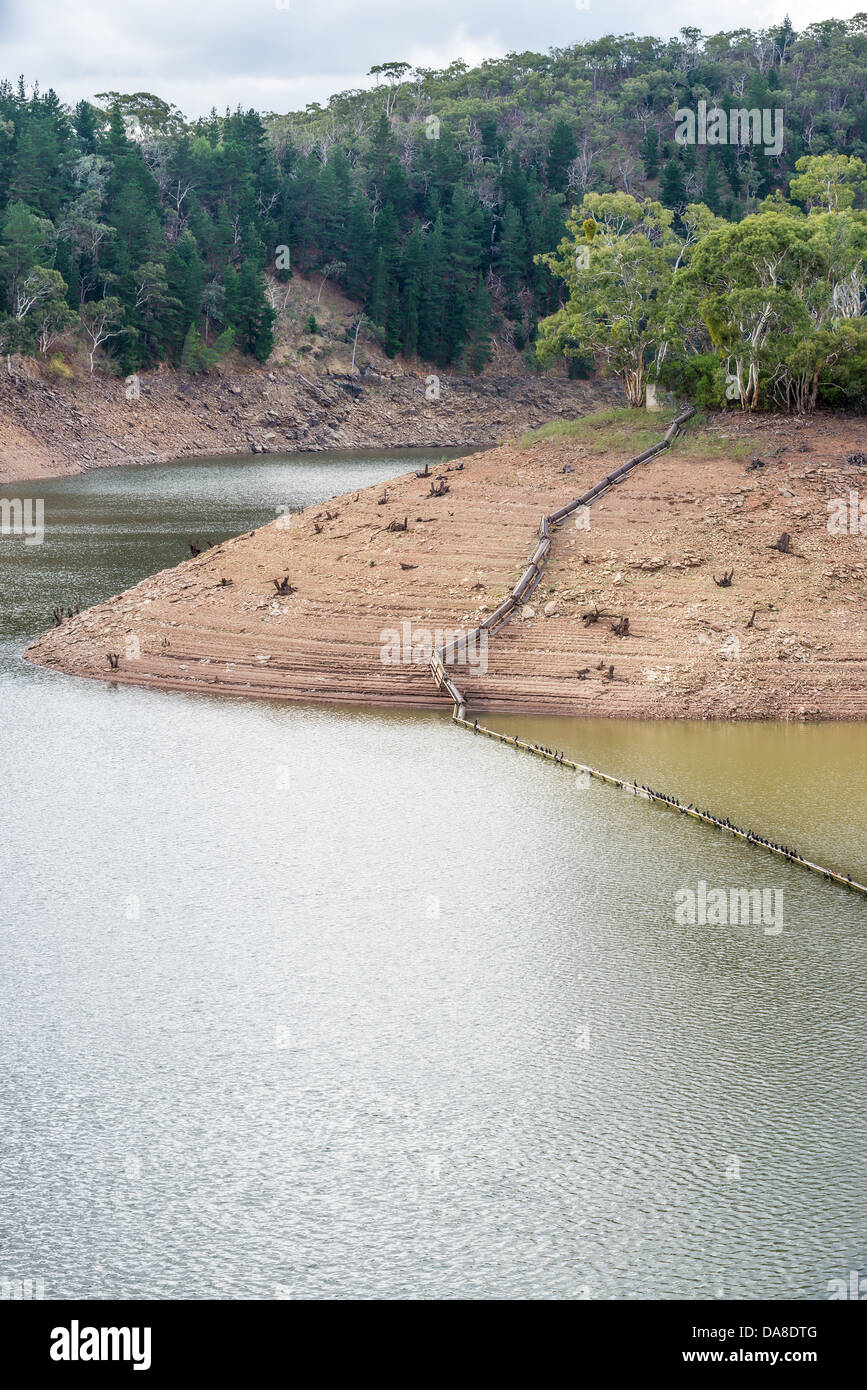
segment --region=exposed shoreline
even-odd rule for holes
[[[722,418],[707,434],[681,441],[597,502],[589,531],[565,527],[555,542],[545,580],[528,608],[492,643],[487,672],[462,670],[459,681],[471,711],[658,719],[862,720],[867,717],[867,536],[829,534],[827,500],[867,484],[865,470],[847,462],[864,433],[860,419],[824,416],[801,420]],[[629,446],[599,449],[611,432],[589,426],[582,433],[498,448],[437,470],[450,490],[438,498],[429,496],[430,481],[411,473],[385,486],[361,490],[233,539],[61,624],[34,643],[26,655],[40,665],[116,683],[294,701],[442,709],[425,663],[382,664],[383,631],[472,628],[498,604],[520,575],[539,515],[562,505],[637,451]],[[784,529],[794,538],[792,556],[771,548]],[[629,634],[615,635],[609,615],[630,617]],[[650,416],[653,439],[662,436],[667,419]],[[586,627],[581,616],[595,605],[604,616]],[[279,596],[273,582],[286,576],[295,589]],[[766,461],[759,471],[748,468],[752,451]],[[714,583],[733,568],[731,587]],[[109,669],[108,652],[119,653],[118,669]],[[407,531],[388,529],[407,518]],[[599,673],[614,665],[613,680]]]
[[[0,485],[87,472],[94,468],[171,461],[176,459],[242,453],[280,454],[346,448],[487,447],[558,417],[571,417],[618,401],[613,383],[572,381],[561,375],[460,377],[441,374],[434,389],[423,374],[369,369],[358,375],[303,375],[292,367],[227,371],[196,379],[167,369],[140,375],[138,400],[128,401],[123,380],[100,377],[72,383],[51,383],[29,362],[0,373]],[[428,389],[439,390],[438,400],[427,399]]]

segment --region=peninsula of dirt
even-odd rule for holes
[[[486,660],[455,673],[471,709],[603,717],[858,720],[867,717],[867,535],[861,533],[851,497],[867,496],[863,419],[837,416],[762,421],[724,415],[688,428],[686,436],[556,533],[543,583],[517,617],[490,642]],[[388,484],[335,499],[221,544],[65,621],[31,646],[28,659],[56,670],[122,683],[261,698],[451,708],[436,691],[423,659],[426,634],[474,627],[495,608],[523,571],[540,519],[661,437],[668,417],[634,412],[632,423],[611,412],[541,431],[539,436],[444,465],[428,478],[410,473]],[[394,659],[393,633],[410,634],[404,659]]]

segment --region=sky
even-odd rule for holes
[[[865,7],[864,0],[765,0],[760,8],[751,0],[664,0],[654,7],[634,0],[0,0],[0,74],[15,81],[20,73],[71,103],[107,90],[152,92],[173,103],[191,118],[238,104],[264,111],[294,111],[341,91],[373,84],[367,75],[372,65],[394,60],[437,69],[460,57],[471,65],[514,51],[545,51],[609,34],[636,33],[670,37],[685,25],[697,25],[704,33],[776,25],[788,12],[796,29],[826,17],[847,18]]]

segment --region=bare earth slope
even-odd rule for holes
[[[141,375],[139,399],[127,401],[123,380],[98,378],[52,385],[26,362],[11,375],[0,370],[0,483],[85,472],[93,468],[238,452],[275,453],[358,447],[382,448],[417,445],[484,446],[555,417],[591,411],[617,397],[612,383],[571,381],[559,376],[439,377],[439,400],[427,400],[425,375],[396,370],[390,375],[371,369],[363,375],[308,377],[293,369],[224,370],[212,377],[190,378],[168,370]]]
[[[828,501],[859,489],[867,503],[867,469],[846,459],[864,447],[864,420],[825,417],[804,421],[724,421],[706,435],[689,437],[633,475],[592,507],[589,531],[573,523],[556,532],[546,576],[522,615],[491,640],[486,674],[459,669],[458,682],[472,709],[641,717],[862,719],[867,716],[867,535],[828,532]],[[429,497],[430,480],[408,475],[387,487],[363,490],[234,539],[69,620],[34,643],[29,659],[67,672],[114,681],[255,697],[445,707],[424,664],[383,665],[382,633],[408,622],[414,631],[473,626],[496,606],[523,571],[540,516],[571,499],[638,449],[597,452],[605,431],[585,427],[580,435],[506,446],[439,469],[450,490],[442,497]],[[771,548],[784,530],[791,534],[794,555]],[[615,636],[611,624],[628,616],[629,635]],[[274,582],[286,576],[296,588],[279,596]],[[587,626],[581,616],[595,607],[604,615]],[[750,455],[762,456],[765,467],[749,470]],[[117,671],[109,668],[109,652],[121,654]],[[734,569],[729,588],[713,582]],[[408,518],[407,532],[386,529]],[[666,428],[654,418],[653,439]]]

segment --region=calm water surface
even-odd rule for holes
[[[867,1271],[864,1012],[867,989],[867,903],[672,814],[460,732],[445,717],[287,706],[116,688],[30,668],[19,655],[58,601],[91,603],[185,557],[189,538],[220,540],[296,507],[406,471],[410,456],[387,453],[187,462],[26,486],[46,501],[48,535],[42,548],[0,538],[2,742],[0,1048],[0,1278],[44,1280],[46,1298],[345,1297],[826,1298],[828,1281]],[[861,876],[867,871],[867,732],[862,726],[725,726],[527,720],[502,722],[603,767],[705,803]],[[699,884],[783,891],[784,927],[679,925],[675,893]]]

